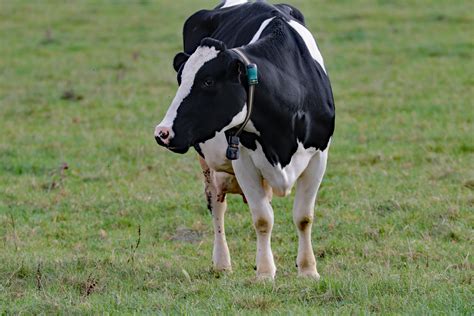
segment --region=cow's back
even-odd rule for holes
[[[276,17],[281,17],[287,20],[295,20],[304,25],[304,16],[298,9],[286,4],[271,5],[265,2],[256,2],[254,3],[248,3],[221,9],[219,7],[213,10],[201,10],[192,15],[185,23],[183,30],[183,37],[184,51],[188,54],[192,54],[199,45],[203,38],[210,37],[223,42],[230,48],[243,46],[249,43],[264,21]]]

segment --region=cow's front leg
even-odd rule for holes
[[[232,271],[230,255],[226,240],[224,222],[224,218],[227,206],[224,192],[220,192],[217,181],[216,182],[215,172],[209,168],[204,159],[200,158],[200,162],[203,172],[205,180],[205,193],[209,209],[212,215],[214,230],[213,262],[213,267],[216,272],[228,272]]]
[[[293,215],[294,222],[297,228],[299,239],[297,262],[299,276],[319,279],[320,277],[317,271],[315,258],[312,247],[311,236],[312,226],[314,215],[314,207],[318,190],[320,185],[326,168],[327,158],[327,150],[324,152],[319,152],[313,157],[305,170],[298,179],[294,204]]]
[[[230,272],[232,271],[230,255],[225,234],[224,217],[227,207],[225,197],[223,203],[213,199],[211,203],[214,231],[213,261],[213,266],[215,271],[222,272]]]
[[[271,235],[274,221],[273,212],[269,199],[268,194],[265,190],[263,180],[246,150],[242,150],[240,159],[233,161],[233,167],[240,186],[246,198],[252,214],[253,222],[257,236],[256,273],[258,279],[264,280],[268,279],[273,280],[276,272],[276,268],[271,248]]]

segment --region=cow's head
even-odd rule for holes
[[[235,53],[226,49],[224,43],[210,38],[202,39],[201,44],[191,56],[181,53],[174,58],[174,67],[178,74],[179,88],[164,118],[155,130],[155,138],[158,144],[178,153],[185,153],[192,146],[212,138],[218,132],[237,126],[243,122],[246,114],[246,91],[242,83],[245,66]]]

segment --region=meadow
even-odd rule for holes
[[[474,76],[474,2],[435,0],[379,0],[335,1],[287,0],[304,11],[309,29],[315,34],[333,84],[337,113],[337,124],[327,171],[316,206],[313,242],[321,278],[319,282],[297,279],[295,265],[297,238],[291,215],[292,198],[274,199],[275,221],[272,242],[278,272],[274,284],[254,281],[255,236],[248,207],[237,197],[230,197],[225,226],[235,272],[229,275],[217,274],[211,270],[212,224],[203,193],[202,177],[196,153],[177,155],[158,147],[153,138],[154,126],[161,120],[178,87],[171,60],[182,47],[181,30],[184,20],[198,9],[215,7],[217,0],[66,1],[0,0],[0,314],[263,314],[389,314],[472,315],[474,311],[473,275],[474,181]]]

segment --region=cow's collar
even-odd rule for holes
[[[231,50],[241,57],[246,66],[246,72],[248,83],[249,88],[248,88],[247,111],[246,116],[243,122],[235,134],[231,135],[228,140],[228,147],[226,153],[227,159],[232,160],[237,160],[239,157],[239,147],[240,141],[239,137],[248,123],[252,112],[253,106],[255,87],[258,83],[258,69],[256,64],[250,62],[249,58],[239,48],[235,48]]]

